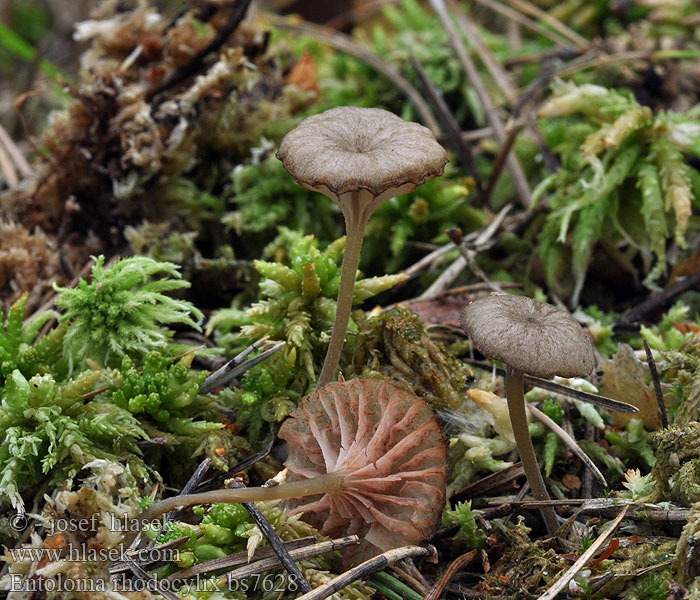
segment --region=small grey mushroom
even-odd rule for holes
[[[507,402],[517,446],[528,481],[537,500],[549,500],[549,496],[542,478],[528,431],[524,391],[523,375],[528,374],[543,377],[558,375],[564,377],[584,377],[590,374],[595,365],[592,344],[580,324],[567,313],[551,305],[525,297],[502,294],[495,294],[474,301],[461,311],[460,320],[462,328],[472,341],[473,346],[488,358],[502,361],[506,371],[505,384]],[[558,526],[556,514],[551,506],[541,509],[548,532],[553,535]]]
[[[345,219],[347,236],[341,273],[335,319],[325,361],[317,383],[317,388],[331,381],[341,354],[352,305],[352,295],[365,226],[369,218],[381,203],[394,196],[407,193],[429,180],[442,174],[448,157],[429,129],[418,124],[407,122],[390,112],[375,108],[337,107],[307,118],[283,138],[276,156],[298,184],[305,188],[320,192],[339,204]]]

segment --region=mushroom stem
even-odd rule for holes
[[[354,286],[363,240],[364,229],[370,214],[351,209],[349,212],[344,211],[346,224],[346,239],[333,327],[325,359],[316,387],[318,389],[332,380],[342,352],[352,307]],[[359,193],[353,192],[352,202],[357,205]]]
[[[306,479],[272,487],[233,488],[214,490],[206,492],[176,496],[159,501],[141,513],[139,520],[144,523],[153,521],[163,514],[176,509],[202,504],[215,503],[239,503],[289,499],[334,492],[342,488],[345,476],[335,473],[328,473],[310,479]]]
[[[524,393],[524,378],[523,373],[506,366],[505,386],[507,402],[513,431],[517,447],[528,482],[536,499],[546,501],[550,500],[536,457],[530,436],[527,421]],[[553,535],[558,528],[558,522],[555,510],[550,506],[540,508],[549,535]]]

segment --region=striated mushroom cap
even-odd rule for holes
[[[411,191],[426,181],[442,174],[448,159],[445,151],[435,139],[430,130],[416,123],[407,122],[390,112],[374,108],[361,108],[349,106],[334,108],[305,119],[294,129],[285,135],[276,156],[283,162],[284,167],[300,185],[334,198],[348,192],[366,190],[374,196],[386,198]]]
[[[346,475],[345,482],[339,491],[297,500],[291,503],[292,513],[305,512],[304,519],[328,536],[357,534],[362,542],[352,560],[361,560],[392,548],[421,542],[433,533],[439,521],[444,504],[447,472],[447,444],[440,427],[425,401],[400,387],[383,381],[367,379],[354,380],[327,384],[304,399],[288,420],[282,425],[279,436],[289,443],[289,455],[285,465],[289,471],[288,480],[300,480],[331,472]]]
[[[475,301],[465,307],[460,316],[461,327],[471,339],[474,346],[486,357],[498,360],[520,372],[542,377],[584,377],[590,374],[595,365],[592,344],[580,324],[567,313],[549,304],[540,302],[527,297],[504,294],[494,294]]]

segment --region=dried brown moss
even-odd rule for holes
[[[404,307],[397,307],[379,316],[366,320],[360,329],[354,351],[352,368],[355,376],[366,378],[381,378],[400,382],[413,392],[433,405],[456,409],[464,403],[467,383],[474,376],[470,369],[444,350],[442,346],[430,339],[421,320],[416,314]]]

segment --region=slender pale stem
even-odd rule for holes
[[[365,225],[369,215],[362,215],[356,218],[344,211],[346,223],[346,239],[337,300],[336,312],[331,336],[322,370],[317,382],[316,390],[332,380],[341,355],[352,307],[353,292],[357,268],[359,263]]]
[[[346,478],[341,474],[329,473],[312,478],[272,487],[264,487],[221,489],[201,493],[181,495],[162,500],[154,504],[142,513],[138,520],[145,523],[155,520],[161,515],[175,509],[201,504],[216,503],[236,503],[266,501],[295,498],[328,493],[339,490]]]
[[[536,457],[530,436],[528,427],[524,394],[524,379],[523,374],[506,367],[505,388],[510,417],[517,448],[523,465],[528,482],[536,499],[546,501],[550,500]],[[552,507],[544,507],[540,510],[549,534],[553,535],[558,528],[558,522],[556,514]]]

